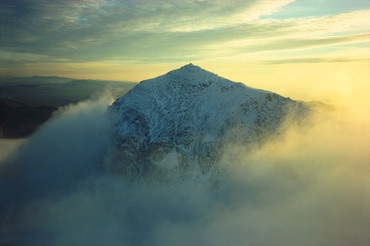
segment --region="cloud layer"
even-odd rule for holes
[[[67,108],[45,125],[1,164],[0,245],[199,245],[298,245],[309,246],[320,245],[327,246],[364,245],[368,244],[369,212],[369,138],[365,136],[367,120],[357,116],[362,114],[341,115],[336,118],[317,119],[311,127],[307,127],[303,133],[292,129],[281,141],[268,143],[264,147],[244,154],[243,146],[233,146],[223,163],[228,171],[221,189],[211,190],[206,180],[173,180],[165,184],[154,182],[129,182],[122,177],[106,174],[100,170],[101,165],[110,160],[110,127],[105,112],[110,100],[106,99],[96,102],[86,102]],[[235,152],[240,160],[235,162]]]
[[[235,0],[231,1],[217,0],[219,1],[197,0],[179,1],[175,0],[161,1],[143,1],[139,0],[104,1],[100,0],[60,1],[53,0],[37,1],[22,0],[15,2],[6,1],[1,3],[1,26],[2,38],[0,42],[2,52],[8,52],[13,56],[3,62],[19,61],[28,62],[33,54],[35,62],[108,62],[120,64],[131,63],[173,62],[188,62],[189,58],[193,60],[214,59],[237,54],[246,54],[273,50],[298,49],[364,42],[368,42],[368,22],[369,10],[359,10],[341,14],[331,15],[277,19],[265,19],[270,15],[282,10],[284,6],[291,4],[293,0],[270,1],[266,0],[250,1]],[[26,55],[20,57],[19,53]]]

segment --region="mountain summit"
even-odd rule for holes
[[[300,103],[273,93],[248,87],[241,83],[237,83],[218,76],[190,63],[180,68],[158,77],[141,82],[125,95],[114,102],[110,110],[114,115],[115,142],[118,149],[118,161],[111,170],[128,175],[141,177],[153,172],[160,173],[170,171],[184,175],[190,170],[198,170],[204,175],[213,176],[228,147],[234,145],[242,145],[247,148],[252,145],[259,144],[280,132],[284,122],[288,120],[296,121],[301,119],[309,112],[309,108]]]
[[[190,82],[197,83],[201,82],[205,80],[210,80],[208,79],[219,77],[215,74],[207,71],[203,69],[198,66],[196,66],[191,63],[188,64],[178,69],[171,71],[167,74],[171,76],[176,76],[180,78],[182,78]]]

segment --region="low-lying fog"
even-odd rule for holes
[[[111,102],[110,97],[96,101],[84,102],[61,110],[28,139],[19,144],[1,139],[0,162],[0,245],[185,245],[306,246],[364,246],[370,244],[370,208],[369,121],[359,112],[339,110],[326,117],[318,117],[301,132],[294,129],[288,131],[284,139],[278,142],[271,142],[253,152],[243,153],[243,146],[236,146],[228,152],[241,154],[241,164],[235,165],[233,156],[223,161],[229,171],[226,181],[218,190],[211,190],[207,182],[200,179],[191,181],[175,180],[165,184],[143,182],[131,183],[121,177],[105,174],[98,169],[108,160],[111,152],[109,124],[105,109]]]

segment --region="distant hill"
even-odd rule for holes
[[[0,138],[21,138],[26,137],[33,133],[37,128],[51,117],[53,111],[57,110],[58,107],[91,99],[97,98],[105,93],[109,93],[116,97],[120,97],[130,90],[130,89],[138,83],[124,81],[80,80],[52,76],[48,77],[33,76],[33,77],[0,78]]]

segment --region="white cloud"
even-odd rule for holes
[[[292,1],[244,1],[238,0],[228,1],[224,0],[212,1],[143,1],[139,0],[131,1],[72,1],[68,2],[50,1],[40,3],[24,0],[16,4],[8,4],[4,6],[6,18],[2,19],[3,31],[8,39],[2,40],[3,46],[14,51],[23,52],[27,49],[29,53],[35,54],[66,57],[73,56],[76,52],[80,55],[85,53],[91,53],[91,47],[101,57],[104,53],[104,46],[109,46],[113,41],[115,52],[120,51],[119,42],[121,46],[130,45],[131,41],[142,42],[142,35],[146,35],[145,38],[150,38],[153,33],[186,32],[209,30],[231,26],[255,19],[262,15],[267,15]]]
[[[14,151],[18,150],[16,149],[26,140],[20,139],[0,139],[0,163],[7,158],[11,158],[10,157]]]
[[[246,23],[234,28],[224,31],[230,38],[206,44],[204,48],[206,53],[216,54],[218,57],[229,56],[260,52],[299,50],[344,44],[353,44],[370,41],[368,33],[368,23],[370,14],[370,10],[362,10],[333,16],[295,18],[279,20],[277,19],[264,19]],[[311,53],[318,57],[327,55],[321,51],[317,54],[313,50]]]
[[[14,55],[16,59],[25,62],[29,62],[28,58],[67,61],[78,62],[107,61],[119,57],[139,63],[186,61],[190,58],[197,61],[204,59],[217,58],[255,52],[255,49],[249,50],[250,46],[255,44],[273,47],[276,42],[286,42],[285,46],[295,48],[294,39],[299,39],[308,44],[313,40],[368,33],[369,10],[360,10],[337,15],[283,19],[265,19],[294,1],[290,0],[275,1],[269,0],[252,1],[236,0],[198,1],[194,0],[184,1],[173,0],[163,1],[145,1],[141,0],[127,1],[46,1],[41,4],[34,1],[23,0],[17,4],[9,4],[1,21],[6,38],[1,40],[3,51],[9,54],[23,54],[27,59],[19,59],[19,55]],[[337,45],[335,42],[325,45]]]
[[[111,101],[107,100],[94,103],[83,103],[69,108],[44,126],[25,144],[16,151],[16,158],[7,163],[16,167],[12,173],[1,171],[0,188],[0,216],[0,244],[35,245],[175,245],[272,245],[333,246],[366,245],[368,238],[369,205],[369,139],[367,135],[368,119],[363,118],[364,113],[340,116],[338,120],[317,120],[315,124],[306,127],[304,133],[291,130],[281,142],[271,142],[260,149],[246,153],[240,152],[242,161],[237,165],[232,161],[234,156],[224,162],[229,172],[223,187],[214,192],[201,180],[196,181],[176,180],[166,184],[145,182],[130,183],[122,177],[102,173],[98,168],[109,156],[109,121],[105,116],[105,108]],[[16,216],[12,217],[9,211],[13,211]],[[241,151],[244,146],[237,146]]]
[[[368,32],[368,25],[366,24],[370,19],[370,10],[360,10],[351,12],[334,15],[330,15],[319,17],[310,17],[294,18],[282,20],[261,20],[268,22],[270,21],[275,22],[279,22],[292,26],[292,29],[288,29],[290,36],[299,36],[326,35],[332,34],[331,35],[343,33],[354,33],[359,32],[364,33]]]

